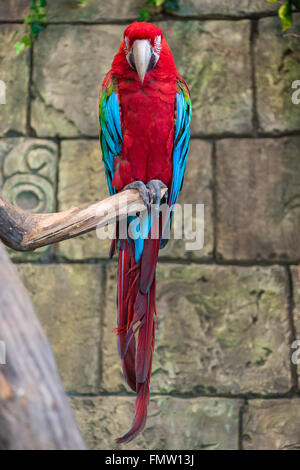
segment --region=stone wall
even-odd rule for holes
[[[153,370],[152,395],[147,428],[127,449],[275,449],[300,448],[300,403],[297,368],[291,361],[291,342],[300,335],[300,291],[296,265],[300,262],[299,232],[300,228],[299,194],[300,174],[300,105],[291,104],[292,82],[300,78],[300,39],[292,35],[283,36],[276,13],[278,6],[265,0],[249,1],[181,0],[181,10],[174,15],[160,18],[159,22],[174,53],[178,68],[190,85],[193,100],[192,145],[181,201],[205,204],[205,248],[197,252],[185,252],[184,241],[173,241],[161,255],[158,271],[158,299],[159,321]],[[24,0],[0,0],[0,79],[7,83],[6,105],[0,105],[0,186],[5,197],[22,207],[37,211],[52,211],[103,198],[108,194],[99,150],[97,108],[99,87],[117,49],[124,27],[137,17],[140,1],[127,0],[106,2],[95,0],[80,8],[74,0],[49,0],[49,23],[32,50],[26,50],[16,58],[13,47],[15,31],[23,28],[22,21],[28,2]],[[90,448],[99,449],[117,448],[114,439],[130,427],[135,400],[124,383],[113,330],[116,320],[116,263],[107,261],[108,242],[100,242],[93,233],[32,254],[12,254],[53,347],[62,378],[84,436]],[[300,32],[300,15],[295,15],[293,32]]]

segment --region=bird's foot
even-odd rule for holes
[[[134,181],[123,188],[122,191],[124,191],[128,189],[137,189],[140,195],[140,196],[144,203],[147,208],[148,212],[150,212],[150,194],[149,190],[146,186],[142,181]]]
[[[154,204],[155,208],[155,215],[159,215],[160,208],[160,204],[162,199],[164,200],[167,201],[168,195],[168,190],[163,197],[164,198],[161,198],[161,190],[168,187],[163,183],[163,182],[157,179],[152,179],[154,180],[149,181],[146,186],[148,188],[151,202]]]
[[[146,185],[141,181],[135,181],[129,184],[122,189],[122,191],[129,189],[137,189],[139,193],[142,200],[147,208],[148,212],[150,212],[150,203],[154,204],[155,210],[156,215],[159,214],[161,198],[161,190],[168,187],[161,181],[156,179],[149,181]],[[168,192],[167,191],[163,197],[163,200],[167,200],[168,196]]]

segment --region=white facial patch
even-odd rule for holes
[[[156,62],[156,64],[160,56],[161,50],[161,35],[159,35],[155,37],[154,43],[154,47],[153,52],[155,56]]]
[[[126,35],[124,39],[125,43],[125,53],[127,58],[127,54],[128,55],[130,51],[129,50],[129,39]]]
[[[149,39],[143,39],[135,40],[130,49],[130,44],[129,39],[126,35],[124,38],[124,50],[126,57],[127,61],[132,69],[138,71],[139,75],[144,76],[146,72],[153,69],[157,63],[159,59],[161,51],[162,44],[162,39],[161,35],[157,35],[154,40],[154,46],[152,47]]]

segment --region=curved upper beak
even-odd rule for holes
[[[136,69],[139,77],[141,81],[141,83],[143,83],[145,75],[148,69],[152,54],[150,44],[148,40],[136,40],[133,44],[133,53]]]

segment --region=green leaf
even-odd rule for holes
[[[139,11],[139,18],[138,20],[142,22],[148,22],[150,17],[149,11],[145,8],[144,8]]]
[[[41,18],[46,17],[46,9],[45,7],[41,7],[39,8],[38,17]]]
[[[24,47],[30,47],[31,45],[31,41],[29,36],[25,35],[22,39],[22,43],[26,46]]]
[[[280,0],[268,0],[268,2],[278,2]]]
[[[147,2],[146,3],[150,5],[159,6],[163,5],[165,1],[166,0],[147,0]]]
[[[40,33],[44,28],[43,27],[40,23],[36,22],[33,22],[31,25],[31,31],[34,38],[35,39],[37,39]]]
[[[24,22],[26,25],[31,24],[34,18],[35,17],[31,14],[28,14],[25,18]]]
[[[287,29],[292,27],[292,6],[290,1],[288,1],[282,5],[279,10],[278,14],[282,21],[282,30],[284,31]]]
[[[178,10],[179,8],[179,0],[165,0],[164,5],[166,9],[171,10]]]
[[[22,42],[18,42],[20,41],[16,42],[14,46],[16,53],[16,55],[18,55],[24,50],[25,46],[26,45]]]

